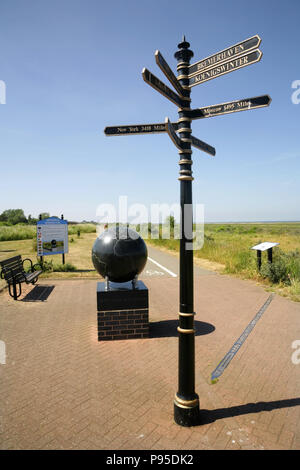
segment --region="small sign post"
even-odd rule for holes
[[[179,171],[181,212],[180,229],[181,236],[180,243],[180,289],[178,338],[179,336],[178,355],[178,387],[174,403],[174,421],[181,426],[192,426],[199,423],[199,398],[195,391],[195,336],[194,319],[193,252],[190,248],[193,238],[192,180],[192,146],[215,157],[216,152],[214,147],[193,136],[191,126],[193,119],[199,119],[268,106],[272,99],[267,95],[210,106],[203,108],[191,109],[191,87],[260,61],[262,54],[258,49],[262,39],[256,35],[190,66],[190,61],[193,56],[193,51],[189,50],[190,44],[183,38],[175,55],[177,62],[177,78],[159,51],[155,51],[155,61],[176,91],[172,90],[146,68],[141,72],[145,82],[176,105],[178,106],[178,121],[171,123],[167,117],[164,124],[143,124],[124,126],[106,127],[104,131],[107,136],[166,132],[179,151]]]
[[[257,265],[259,272],[261,268],[262,260],[261,254],[263,251],[267,251],[268,261],[270,263],[272,263],[273,259],[272,252],[273,247],[280,245],[278,244],[280,243],[269,242],[265,242],[261,243],[250,248],[257,251]]]

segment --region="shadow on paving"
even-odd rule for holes
[[[268,402],[264,402],[250,403],[227,408],[221,408],[214,410],[200,410],[199,425],[208,424],[220,419],[228,418],[238,416],[255,413],[259,413],[265,411],[271,411],[277,409],[287,408],[296,406],[300,406],[300,398],[294,398]]]
[[[46,301],[50,295],[53,290],[55,286],[51,285],[43,285],[41,286],[36,286],[20,301],[25,302]]]
[[[165,321],[151,322],[149,326],[150,327],[150,331],[149,338],[170,337],[177,337],[178,335],[177,326],[178,328],[178,320],[167,320]],[[199,336],[209,334],[213,332],[215,328],[212,324],[204,322],[198,321],[194,321],[195,331],[195,336]]]

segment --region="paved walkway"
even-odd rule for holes
[[[195,277],[196,343],[196,390],[199,395],[203,424],[192,428],[182,428],[173,422],[173,399],[177,386],[177,349],[178,277],[145,278],[150,296],[151,339],[105,342],[97,342],[96,280],[40,281],[37,287],[27,286],[19,301],[13,301],[5,290],[0,295],[0,338],[6,345],[6,364],[0,366],[0,448],[5,449],[292,449],[300,449],[300,365],[292,364],[292,342],[300,338],[300,305],[276,296],[241,348],[215,384],[210,383],[211,373],[270,295],[253,283],[211,273]]]

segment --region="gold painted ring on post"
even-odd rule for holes
[[[186,400],[180,399],[175,393],[175,403],[182,407],[184,407],[188,408],[197,406],[199,404],[199,400],[198,398],[193,400]]]
[[[189,75],[187,74],[182,74],[177,76],[177,80],[179,80],[188,79],[189,77]]]
[[[195,329],[185,329],[178,327],[177,326],[177,331],[180,333],[188,334],[192,334],[195,333]]]
[[[184,132],[191,133],[192,131],[192,129],[190,128],[179,128],[178,130],[179,134],[180,132]]]
[[[179,312],[179,315],[182,316],[186,317],[195,316],[195,312],[189,313],[187,313]]]
[[[177,65],[177,70],[180,70],[178,69],[189,67],[190,64],[187,62],[179,62]]]
[[[192,181],[195,179],[193,177],[187,176],[181,176],[177,179],[179,180],[183,180]]]

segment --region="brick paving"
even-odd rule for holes
[[[16,302],[9,298],[7,291],[0,293],[0,339],[6,343],[6,365],[0,365],[0,449],[7,449],[290,449],[300,449],[300,366],[292,363],[292,342],[300,337],[300,305],[283,298],[276,296],[243,345],[216,384],[210,384],[210,374],[270,295],[252,282],[215,274],[195,277],[196,343],[196,390],[200,398],[202,425],[191,428],[182,428],[173,422],[173,399],[177,385],[177,353],[178,347],[176,330],[178,306],[178,278],[149,278],[144,281],[149,289],[150,338],[102,342],[97,341],[96,281],[90,280],[40,281],[37,300],[31,286],[25,287],[23,296]]]

